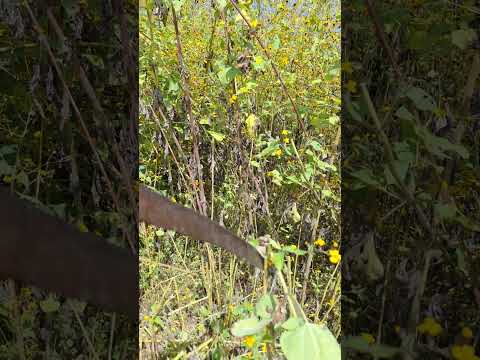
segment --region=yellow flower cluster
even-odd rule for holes
[[[334,249],[328,251],[329,256],[329,260],[332,264],[336,264],[340,262],[341,259],[341,255],[338,250]]]
[[[429,335],[434,337],[440,335],[443,331],[442,327],[434,318],[430,317],[426,317],[423,321],[422,323],[417,326],[417,329],[419,333]]]
[[[374,336],[369,333],[365,333],[363,331],[360,335],[368,344],[372,344],[375,343],[375,339]]]
[[[252,348],[254,346],[255,342],[256,342],[255,337],[251,336],[247,336],[246,338],[245,336],[244,342],[245,346],[249,348]]]
[[[453,359],[460,360],[480,360],[480,357],[476,356],[475,353],[473,346],[469,345],[455,345],[451,347],[451,352]]]

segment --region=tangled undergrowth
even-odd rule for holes
[[[477,35],[479,10],[472,1],[442,2],[428,0],[400,2],[355,1],[343,9],[342,35],[344,42],[342,59],[344,126],[342,130],[342,174],[342,232],[345,249],[342,294],[342,331],[351,337],[345,341],[346,359],[393,358],[478,359],[478,332],[480,300],[480,285],[478,275],[480,256],[480,224],[479,103],[478,80],[480,69]]]
[[[335,338],[340,335],[340,200],[339,147],[340,73],[339,2],[303,1],[300,6],[282,1],[257,2],[249,1],[145,1],[140,11],[140,180],[177,202],[190,207],[219,222],[259,248],[267,257],[268,272],[255,271],[224,252],[160,229],[141,228],[141,302],[140,349],[142,358],[317,358],[339,353]],[[331,345],[317,349],[319,337]]]

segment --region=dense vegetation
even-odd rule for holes
[[[136,68],[127,61],[135,58],[135,52],[127,53],[129,47],[136,48],[137,44],[122,43],[121,31],[133,42],[137,37],[136,16],[128,18],[127,13],[136,14],[136,2],[125,3],[125,9],[114,8],[111,1],[53,2],[49,8],[42,2],[0,1],[0,183],[47,212],[77,226],[78,230],[94,232],[111,242],[124,247],[135,246],[137,231],[132,211],[136,206],[136,199],[130,198],[137,173],[137,120],[134,112],[136,103]],[[66,300],[38,289],[26,287],[20,283],[1,281],[0,289],[0,359],[81,359],[134,358],[137,353],[137,327],[120,316],[105,313],[78,301]]]
[[[147,1],[140,6],[140,180],[176,201],[220,222],[267,253],[269,272],[257,272],[223,252],[159,229],[142,229],[141,234],[141,310],[140,343],[142,355],[148,358],[235,358],[277,358],[286,356],[291,359],[333,358],[338,353],[335,338],[319,324],[326,324],[337,338],[340,333],[340,251],[340,178],[339,169],[340,53],[339,2],[318,1]],[[319,346],[318,339],[324,339],[328,345]]]
[[[475,330],[478,334],[480,298],[479,268],[480,230],[479,98],[478,85],[480,62],[478,51],[478,1],[445,2],[422,0],[399,2],[354,1],[342,9],[342,35],[344,42],[342,64],[343,89],[342,168],[342,230],[345,249],[342,294],[342,330],[344,334],[357,336],[346,342],[354,351],[345,354],[347,358],[362,359],[378,358],[479,359],[475,354]]]

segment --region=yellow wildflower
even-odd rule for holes
[[[341,258],[341,255],[338,250],[334,249],[335,250],[329,250],[328,252],[329,256],[329,260],[332,264],[336,264],[340,262]]]
[[[290,141],[291,140],[287,137],[283,139],[283,142],[286,144],[288,144]]]
[[[274,154],[277,156],[281,156],[282,154],[282,150],[281,149],[277,149]]]
[[[467,339],[471,339],[473,337],[473,333],[471,329],[470,328],[465,326],[465,327],[462,328],[461,333],[463,337]]]
[[[251,348],[254,346],[256,340],[255,339],[253,336],[248,336],[244,339],[244,343],[246,347]]]
[[[338,248],[338,243],[335,241],[334,240],[332,245],[334,248]]]
[[[89,231],[86,225],[82,222],[78,222],[77,225],[77,229],[81,232],[85,233]]]
[[[376,341],[375,340],[374,336],[369,333],[363,333],[363,331],[360,335],[368,344],[372,344]]]
[[[238,98],[238,96],[236,95],[232,95],[229,100],[230,105],[231,104],[235,103]]]
[[[348,74],[352,74],[353,72],[353,68],[351,62],[344,62],[341,66],[341,70]]]
[[[284,129],[280,132],[282,133],[280,134],[285,136],[289,134],[289,131],[285,129]]]
[[[324,239],[318,238],[320,239],[318,239],[313,243],[316,245],[320,247],[325,245],[326,243]]]
[[[436,336],[440,335],[442,331],[442,327],[434,318],[430,317],[426,317],[423,321],[422,323],[417,326],[417,329],[420,333],[425,334],[432,336]]]
[[[268,352],[267,351],[267,345],[265,342],[261,344],[261,349],[260,351],[264,353]]]
[[[460,360],[476,360],[480,359],[479,357],[475,355],[473,346],[469,345],[455,345],[451,347],[451,352],[453,359]]]
[[[357,87],[356,89],[357,83],[355,81],[351,80],[349,80],[345,86],[345,87],[349,92],[353,93],[357,92]]]

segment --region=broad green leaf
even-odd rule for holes
[[[333,195],[332,191],[328,189],[323,189],[321,192],[323,198],[331,198]]]
[[[257,124],[257,118],[254,114],[250,114],[245,120],[246,127],[247,133],[250,138],[254,138]]]
[[[281,325],[282,328],[286,330],[294,330],[299,327],[306,323],[305,322],[302,318],[298,317],[291,317]]]
[[[301,219],[301,215],[299,213],[297,209],[296,203],[294,203],[291,210],[290,215],[291,218],[294,223],[298,223]]]
[[[213,139],[219,142],[221,142],[225,139],[226,135],[213,131],[209,130],[206,132],[211,135]]]
[[[83,54],[82,56],[88,60],[91,64],[100,69],[104,69],[105,68],[104,63],[102,58],[96,55],[88,54]]]
[[[470,29],[460,29],[452,32],[451,35],[452,43],[461,49],[464,50],[474,41],[477,39],[477,34],[475,30],[468,28]]]
[[[401,119],[410,120],[414,120],[414,118],[410,111],[406,108],[403,106],[402,106],[395,112],[395,116],[396,116]]]
[[[260,71],[264,69],[266,65],[267,64],[265,60],[262,56],[258,55],[254,57],[254,60],[252,64],[255,70]]]
[[[280,340],[281,348],[288,360],[310,360],[315,359],[341,360],[341,353],[339,344],[328,328],[316,324],[306,323],[293,330],[282,333]]]
[[[223,85],[228,85],[236,76],[240,76],[242,73],[240,70],[234,67],[229,66],[225,66],[218,72],[218,76],[220,81]]]
[[[233,324],[231,331],[233,336],[240,337],[257,334],[265,328],[265,326],[269,324],[272,320],[260,320],[256,317],[250,317],[252,318],[243,319],[238,321]]]
[[[169,0],[171,1],[176,13],[180,12],[183,5],[185,1],[186,0]]]
[[[457,261],[458,269],[462,271],[467,277],[468,275],[468,271],[466,266],[465,257],[464,251],[461,248],[457,248],[456,251]]]
[[[220,11],[224,11],[222,10],[227,6],[227,2],[229,1],[225,0],[217,0],[217,1],[219,8]]]
[[[457,211],[457,207],[453,204],[447,203],[448,204],[437,202],[434,206],[434,212],[435,214],[440,220],[451,219],[456,215]]]
[[[274,311],[276,307],[276,301],[274,296],[270,294],[264,294],[257,303],[255,309],[256,315],[260,317],[262,319],[270,319],[272,318],[272,314]]]
[[[428,32],[424,31],[416,31],[412,33],[408,39],[407,44],[408,48],[414,50],[419,50],[424,49],[430,46],[431,46],[431,39],[430,41]]]
[[[334,66],[328,70],[326,75],[325,78],[327,81],[331,81],[332,80],[340,74],[341,67],[339,66]]]
[[[400,348],[379,344],[369,344],[363,337],[359,336],[348,336],[342,343],[342,348],[346,349],[355,350],[356,352],[369,354],[380,359],[386,359],[393,358],[402,352]]]
[[[55,312],[59,309],[60,305],[60,304],[56,299],[51,296],[50,295],[47,299],[40,302],[40,307],[44,313],[51,313]]]
[[[423,140],[424,144],[431,153],[441,158],[449,157],[444,153],[447,151],[451,151],[456,153],[465,159],[469,157],[469,152],[462,145],[452,144],[448,139],[441,137],[436,136],[430,132],[427,128],[419,126],[415,127],[415,131],[418,137]]]
[[[426,111],[433,111],[436,107],[434,100],[429,94],[422,89],[417,87],[412,86],[408,88],[406,92],[406,96],[412,101],[419,110]]]
[[[271,259],[273,264],[278,271],[281,271],[283,268],[284,263],[285,253],[281,251],[277,251],[279,252],[276,252],[271,255]]]
[[[7,161],[0,159],[0,176],[8,175],[12,175],[14,171],[14,167],[10,165]]]
[[[351,173],[351,176],[355,177],[363,182],[368,185],[379,186],[380,186],[380,184],[375,177],[371,169],[364,168],[357,171]]]
[[[276,50],[279,49],[281,45],[281,41],[279,36],[277,35],[275,35],[275,36],[272,43],[272,49]]]

